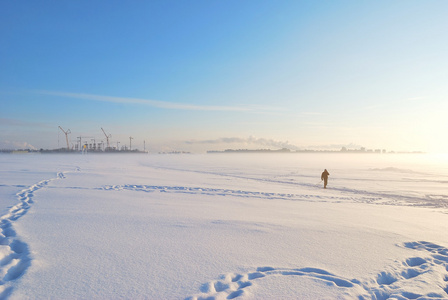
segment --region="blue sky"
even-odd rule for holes
[[[66,145],[59,127],[71,130],[70,142],[75,144],[78,136],[89,136],[98,140],[105,139],[100,127],[112,135],[112,142],[127,146],[132,135],[134,147],[143,148],[143,140],[150,151],[200,151],[233,148],[273,148],[286,146],[292,149],[356,147],[443,152],[448,152],[446,112],[448,108],[448,20],[448,1],[205,1],[1,1],[0,6],[0,148],[17,147],[54,148]]]

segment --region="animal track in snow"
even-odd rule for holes
[[[24,274],[31,264],[31,257],[29,248],[27,244],[19,239],[13,227],[13,223],[27,213],[34,201],[35,192],[47,186],[52,181],[56,179],[62,179],[66,177],[61,171],[56,178],[41,181],[23,190],[16,194],[19,203],[11,207],[7,213],[0,217],[0,299],[6,299],[11,295],[13,288],[13,282]]]
[[[231,273],[221,276],[219,280],[213,281],[202,285],[200,289],[201,293],[186,298],[185,300],[203,300],[232,299],[243,298],[257,293],[257,286],[263,284],[263,278],[285,276],[293,276],[300,280],[306,278],[325,283],[329,286],[340,290],[351,297],[358,299],[375,299],[379,300],[386,299],[448,299],[448,249],[432,243],[422,241],[420,242],[410,242],[402,245],[406,248],[424,251],[422,256],[411,257],[377,274],[373,279],[361,280],[341,277],[319,268],[300,268],[294,269],[286,268],[260,267],[247,273],[239,274]],[[424,288],[419,289],[423,282]]]

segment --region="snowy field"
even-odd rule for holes
[[[443,156],[418,155],[334,154],[293,154],[123,155],[0,155],[0,299],[375,299],[448,299],[448,158]],[[320,175],[325,167],[330,173],[328,188],[323,190]]]

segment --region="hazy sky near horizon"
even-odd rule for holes
[[[337,148],[343,146],[419,151],[448,152],[447,121],[448,101],[448,1],[439,0],[417,1],[408,0],[384,1],[250,1],[219,0],[166,1],[45,1],[0,1],[0,148],[22,147],[53,148],[65,146],[65,137],[58,127],[71,130],[70,143],[75,144],[78,136],[105,140],[101,128],[112,135],[112,144],[128,145],[130,136],[135,147],[143,149],[143,140],[150,151],[190,150],[199,151],[232,148]]]

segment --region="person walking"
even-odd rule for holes
[[[321,176],[321,180],[325,181],[324,182],[324,188],[326,188],[328,181],[328,176],[330,175],[328,171],[326,169],[322,172]]]

